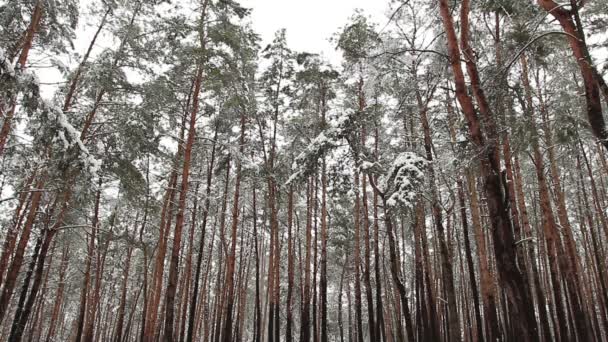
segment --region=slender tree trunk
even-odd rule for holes
[[[148,295],[150,297],[146,299],[147,315],[145,323],[144,342],[153,342],[154,338],[154,331],[157,325],[159,306],[162,289],[162,283],[164,271],[164,265],[166,253],[166,246],[169,234],[173,203],[175,193],[174,189],[177,182],[177,174],[174,170],[170,178],[165,195],[163,207],[161,211],[159,243],[157,249],[151,282],[151,288]],[[181,153],[177,152],[176,157]]]
[[[191,342],[196,339],[195,328],[195,318],[196,314],[200,280],[206,233],[210,207],[211,203],[210,199],[211,195],[211,190],[216,153],[216,143],[218,136],[218,127],[216,124],[212,146],[211,155],[207,169],[206,186],[205,201],[203,213],[203,218],[201,228],[201,234],[198,246],[199,247],[196,264],[196,270],[192,287],[192,294],[190,302],[190,309],[188,319],[188,329],[186,341]]]
[[[225,239],[226,213],[227,207],[228,191],[230,179],[231,163],[231,157],[229,154],[226,169],[226,174],[225,178],[224,191],[220,216],[219,242],[218,257],[220,261],[217,271],[215,303],[214,308],[214,325],[212,329],[213,342],[219,342],[220,338],[222,324],[225,296],[225,291],[220,291],[222,276],[225,272],[222,272],[224,262],[225,262],[223,258],[227,251],[228,250]]]
[[[230,342],[232,339],[232,314],[234,303],[234,293],[235,291],[234,276],[236,260],[237,234],[238,221],[240,208],[239,207],[240,186],[242,175],[242,166],[239,160],[237,165],[235,185],[232,214],[231,237],[231,247],[226,270],[226,288],[228,292],[226,306],[226,318],[224,323],[223,340],[225,342]],[[239,141],[239,152],[241,156],[244,156],[244,151],[246,124],[245,116],[242,112],[240,119],[241,131]]]
[[[389,241],[389,247],[390,265],[393,282],[394,282],[399,295],[401,308],[406,324],[406,330],[408,341],[414,341],[415,339],[414,330],[408,303],[406,292],[406,288],[400,277],[399,264],[400,264],[396,248],[396,244],[393,227],[392,220],[387,208],[386,199],[383,198],[385,224]],[[404,341],[401,330],[399,328],[398,335],[398,341]]]
[[[62,258],[60,264],[58,287],[56,293],[52,311],[49,321],[49,326],[45,340],[47,342],[51,342],[54,338],[58,321],[60,316],[60,311],[63,303],[63,299],[65,288],[65,277],[67,270],[68,266],[68,262],[70,258],[69,249],[65,246],[62,253]]]
[[[123,275],[123,280],[121,293],[120,302],[117,314],[118,321],[115,328],[116,332],[114,339],[115,342],[122,342],[123,338],[123,334],[124,318],[127,298],[128,282],[129,274],[131,263],[131,258],[133,250],[133,246],[128,246],[127,253],[125,261],[125,267]]]
[[[430,170],[430,183],[432,195],[432,211],[439,240],[441,259],[442,278],[447,295],[448,323],[449,341],[460,341],[461,337],[457,310],[456,293],[454,282],[454,274],[452,266],[451,255],[446,239],[442,212],[440,205],[441,200],[439,196],[435,179],[435,169],[431,163]],[[426,159],[432,162],[433,158],[432,150],[433,144],[427,113],[429,100],[432,100],[433,88],[425,101],[423,101],[419,91],[416,91],[416,95],[422,123],[424,135],[424,146],[426,154]]]
[[[261,277],[260,276],[260,265],[259,246],[257,224],[258,217],[257,216],[257,206],[256,189],[255,185],[252,186],[253,192],[253,230],[255,247],[255,266],[256,270],[255,297],[255,309],[254,332],[254,342],[261,342],[262,325],[261,323],[262,309],[261,305],[260,288]]]
[[[540,277],[541,275],[537,265],[538,259],[532,243],[528,243],[527,248],[531,274],[531,278],[533,279],[538,306],[539,319],[541,331],[540,340],[548,340],[552,337],[549,321],[550,314],[547,301],[541,283]],[[518,201],[519,210],[522,220],[522,226],[526,235],[526,238],[533,238],[532,230],[530,226],[522,182],[522,177],[518,158],[516,155],[515,160],[515,171],[517,176],[515,179],[515,184]]]
[[[312,290],[312,334],[313,342],[319,342],[319,332],[318,295],[319,293],[317,283],[319,267],[319,242],[319,231],[318,226],[319,218],[318,211],[319,205],[318,201],[319,183],[318,175],[315,174],[313,184],[314,193],[313,198],[313,228],[314,234],[313,247],[313,261]]]
[[[360,189],[360,179],[359,172],[355,171],[354,179],[355,193],[354,218],[354,227],[355,233],[354,237],[355,241],[353,266],[355,269],[354,275],[355,279],[354,278],[355,317],[357,332],[357,342],[363,342],[363,328],[362,321],[363,319],[362,312],[360,272],[361,250],[360,245],[361,238],[360,219],[361,210]]]
[[[25,251],[32,229],[38,213],[37,209],[39,206],[43,192],[41,191],[37,191],[32,194],[29,213],[24,224],[23,230],[16,249],[7,272],[6,278],[4,279],[2,293],[0,296],[0,323],[8,311],[10,301],[21,265],[23,264]],[[36,183],[36,189],[40,189],[44,183],[46,177],[42,176]]]
[[[32,278],[35,268],[43,238],[41,235],[37,240],[36,244],[34,248],[32,259],[29,264],[28,271],[26,272],[22,287],[20,296],[17,305],[15,316],[12,324],[10,333],[9,338],[10,341],[20,340],[22,333],[26,326],[21,326],[21,318],[25,309],[24,307],[27,296],[28,291]]]
[[[469,227],[467,217],[463,183],[461,179],[457,180],[458,196],[463,231],[465,254],[467,265],[470,285],[472,293],[476,327],[477,331],[477,337],[478,341],[482,342],[484,341],[483,328],[483,322],[481,317],[479,295],[476,280],[474,266],[471,249],[471,246],[469,238]]]
[[[24,181],[16,209],[13,218],[12,223],[5,237],[5,240],[2,247],[2,254],[0,257],[0,284],[1,286],[5,278],[4,279],[4,274],[8,266],[10,259],[14,252],[17,241],[18,233],[18,229],[21,225],[26,215],[29,204],[28,198],[31,198],[30,194],[37,191],[41,191],[38,189],[31,189],[31,185],[36,175],[36,171]]]
[[[92,341],[96,322],[96,317],[101,317],[101,315],[97,315],[100,301],[100,293],[102,285],[102,275],[104,272],[105,264],[110,240],[106,240],[102,248],[100,240],[99,247],[93,249],[93,255],[95,258],[95,285],[90,296],[90,304],[87,308],[87,317],[85,320],[86,323],[84,331],[84,341]],[[99,215],[99,198],[96,201],[95,215],[93,219],[93,229],[100,230]],[[116,208],[110,225],[109,234],[111,236],[117,213],[117,209]],[[102,181],[100,177],[98,184],[98,196],[100,199],[101,193]]]
[[[323,157],[321,169],[321,249],[320,272],[320,306],[321,310],[320,314],[321,322],[320,326],[321,334],[321,342],[328,342],[327,295],[327,250],[328,228],[327,215],[328,217],[327,202],[327,175],[325,158]],[[326,96],[327,90],[325,86],[322,86],[321,93],[321,123],[324,128],[326,125]],[[371,321],[373,321],[373,312],[371,316]],[[368,235],[368,244],[369,242],[369,233]],[[369,281],[369,272],[367,276]],[[370,329],[374,328],[370,325]],[[367,288],[371,291],[370,287]]]
[[[186,327],[188,320],[187,316],[188,312],[192,275],[192,258],[194,246],[195,229],[197,226],[198,202],[198,196],[200,185],[200,183],[197,183],[194,196],[194,201],[191,218],[188,246],[187,258],[185,267],[186,271],[186,276],[182,284],[182,295],[180,301],[181,306],[180,317],[177,322],[180,322],[179,335],[179,341],[184,341],[186,331]]]
[[[87,307],[90,306],[88,294],[90,290],[91,269],[93,260],[95,256],[95,240],[97,235],[99,214],[100,197],[101,195],[99,190],[96,195],[94,214],[91,226],[91,233],[89,239],[88,251],[85,262],[85,270],[82,288],[81,288],[79,312],[77,324],[77,328],[75,341],[80,342],[86,325]]]
[[[27,60],[36,34],[37,34],[44,12],[44,2],[41,0],[37,0],[32,15],[30,22],[25,34],[23,44],[21,48],[21,52],[18,59],[17,64],[20,69],[24,70],[26,66]],[[0,158],[4,153],[6,145],[12,129],[12,123],[16,109],[16,96],[12,97],[9,106],[10,108],[7,114],[2,116],[4,117],[2,126],[0,129]],[[3,104],[0,103],[0,114],[3,110]]]
[[[564,294],[568,293],[570,296],[574,313],[576,329],[582,340],[588,340],[587,332],[590,328],[587,324],[588,320],[579,300],[580,291],[577,284],[576,275],[572,267],[571,259],[567,259],[567,251],[563,251],[562,242],[551,206],[549,188],[544,173],[544,162],[537,138],[533,138],[532,143],[535,159],[535,163],[540,191],[541,207],[543,222],[543,226],[548,248],[552,279],[555,292],[555,300],[560,328],[560,334],[563,339],[572,339],[576,334],[575,330],[571,332],[573,336],[568,336],[566,312],[563,312],[565,304],[561,302],[562,294],[562,289],[561,280],[558,274],[558,269],[561,269],[561,273],[565,280],[565,285]],[[536,130],[535,118],[533,116],[533,108],[531,87],[529,82],[527,62],[525,56],[522,56],[522,74],[524,87],[526,95],[526,103],[530,118],[530,125],[533,130]]]
[[[288,197],[288,242],[288,283],[286,303],[287,312],[286,313],[286,342],[293,342],[293,298],[295,271],[294,254],[293,237],[292,233],[293,227],[294,203],[294,191],[292,186],[290,185]],[[257,247],[257,233],[256,235],[256,249]]]
[[[373,212],[374,238],[373,242],[374,254],[374,274],[376,286],[376,312],[377,316],[376,323],[377,329],[376,329],[378,341],[386,341],[387,337],[386,338],[387,333],[385,329],[384,319],[383,310],[384,312],[382,294],[382,279],[380,271],[380,253],[379,246],[380,242],[378,210],[378,195],[374,190],[373,195]],[[379,156],[379,137],[378,126],[376,125],[374,133],[374,149],[375,159],[378,160]],[[377,178],[373,181],[377,182]]]
[[[310,342],[310,294],[311,272],[311,244],[312,236],[311,232],[312,228],[312,182],[310,177],[307,183],[307,203],[306,226],[306,240],[304,270],[304,285],[302,289],[303,294],[301,308],[302,306],[300,336],[300,342]]]
[[[203,75],[202,66],[198,65],[194,86],[193,99],[189,124],[188,135],[184,151],[181,182],[173,241],[173,245],[169,270],[169,277],[165,302],[165,322],[164,337],[165,341],[170,342],[174,340],[173,332],[174,320],[174,305],[179,269],[179,256],[181,245],[181,238],[184,221],[184,215],[189,184],[189,178],[192,150],[196,134],[195,130],[196,118],[198,113],[199,103],[199,97]]]

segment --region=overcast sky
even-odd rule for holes
[[[313,53],[321,53],[336,65],[341,61],[339,55],[328,39],[344,25],[356,9],[361,9],[382,27],[387,21],[385,14],[388,1],[378,0],[242,0],[241,5],[253,9],[252,22],[254,29],[263,37],[262,47],[269,43],[278,29],[286,28],[288,43],[291,49],[297,51],[305,51]]]
[[[353,15],[356,9],[360,9],[382,28],[387,23],[386,12],[388,0],[239,0],[242,6],[253,9],[250,19],[254,29],[262,37],[261,48],[272,41],[275,32],[284,27],[287,31],[288,46],[294,51],[301,52],[319,53],[335,66],[339,66],[341,62],[341,56],[336,50],[334,45],[327,40],[347,23],[349,17]],[[42,90],[43,97],[50,98],[56,89],[55,82],[62,77],[58,70],[54,68],[39,70],[38,76],[43,83]],[[98,24],[97,19],[92,21],[83,21],[75,42],[76,51],[83,54]],[[101,38],[94,50],[94,54],[108,43]],[[79,59],[62,61],[73,67],[78,63]],[[79,0],[82,6],[96,0]]]

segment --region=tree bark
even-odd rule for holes
[[[449,57],[456,85],[456,96],[464,112],[471,137],[476,147],[481,151],[480,163],[491,221],[497,269],[501,286],[505,291],[506,299],[509,305],[509,315],[512,325],[510,329],[509,338],[531,341],[538,340],[538,334],[535,322],[534,312],[530,307],[531,300],[528,287],[521,273],[516,265],[516,251],[515,240],[511,230],[511,220],[508,211],[508,205],[501,180],[500,164],[495,142],[485,140],[471,97],[467,93],[465,80],[460,63],[461,55],[449,7],[448,0],[439,0],[440,12],[447,37]],[[480,84],[476,65],[472,58],[473,54],[468,42],[468,22],[469,0],[463,0],[461,12],[461,43],[465,51],[466,63],[473,91],[478,103],[480,111],[489,124],[492,122],[488,104]],[[490,126],[487,133],[494,137],[495,129]]]
[[[230,342],[232,339],[232,314],[234,303],[234,293],[235,291],[234,276],[236,261],[237,231],[240,210],[239,206],[240,186],[242,175],[242,166],[240,160],[237,165],[235,185],[232,214],[231,233],[231,247],[226,270],[226,282],[225,282],[227,291],[226,314],[226,318],[224,323],[223,340],[225,342]],[[241,113],[240,120],[240,126],[239,150],[240,156],[244,156],[244,152],[246,125],[245,113]]]
[[[199,97],[203,75],[202,66],[198,65],[194,86],[193,99],[189,123],[188,135],[184,151],[181,182],[173,241],[173,245],[169,270],[169,277],[165,302],[165,318],[164,341],[171,342],[174,340],[173,332],[174,320],[174,306],[176,289],[179,270],[179,256],[181,245],[182,232],[184,221],[184,216],[189,185],[189,177],[192,151],[196,133],[195,128],[199,105]]]

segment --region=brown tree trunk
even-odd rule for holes
[[[467,93],[465,80],[460,62],[461,54],[447,0],[439,0],[440,6],[440,11],[447,37],[449,57],[456,85],[456,96],[464,112],[471,137],[476,147],[484,151],[480,158],[480,165],[483,176],[488,208],[491,221],[497,270],[499,274],[499,282],[504,290],[509,307],[509,316],[512,323],[509,338],[527,341],[538,340],[538,334],[535,321],[534,313],[530,306],[531,300],[528,286],[516,265],[516,251],[515,240],[511,230],[511,220],[505,199],[497,150],[495,142],[484,138],[481,127],[472,99]],[[469,1],[463,0],[461,15],[461,43],[465,51],[465,59],[473,91],[478,103],[480,111],[490,126],[488,133],[491,137],[495,137],[496,129],[492,127],[492,120],[490,111],[480,83],[476,65],[472,58],[473,54],[468,42],[468,23]]]
[[[186,337],[186,341],[189,342],[196,340],[195,318],[196,314],[199,288],[199,283],[201,274],[202,264],[207,226],[211,201],[210,201],[214,167],[215,163],[216,147],[216,143],[218,135],[218,127],[216,124],[212,147],[210,160],[207,169],[206,186],[205,201],[203,213],[203,218],[201,228],[201,235],[198,246],[199,247],[196,264],[196,270],[192,287],[192,294],[190,302],[190,309],[188,319],[188,329]]]
[[[470,240],[469,223],[467,216],[467,210],[464,192],[464,183],[462,178],[457,178],[457,188],[458,204],[460,207],[461,225],[463,230],[463,237],[465,250],[465,254],[468,271],[469,283],[471,289],[473,300],[473,309],[475,318],[475,322],[476,331],[474,335],[471,331],[471,340],[485,342],[483,329],[484,323],[481,318],[481,309],[479,297],[479,290],[477,286],[473,257]],[[447,101],[448,121],[448,128],[452,145],[456,142],[456,132],[454,126],[454,115],[452,106],[448,97]],[[463,287],[462,291],[466,294],[466,288]],[[466,316],[468,317],[468,308]],[[464,271],[462,271],[463,275],[464,278]]]
[[[227,253],[228,250],[225,239],[226,214],[228,197],[228,191],[230,179],[231,163],[231,155],[229,155],[226,167],[226,172],[224,188],[220,217],[219,242],[218,257],[220,261],[219,266],[217,271],[215,303],[214,308],[214,325],[212,329],[213,342],[219,342],[221,333],[225,297],[225,293],[224,289],[220,290],[221,284],[223,278],[222,276],[225,272],[222,267],[225,262],[224,257]]]
[[[255,305],[254,328],[254,332],[253,334],[254,338],[253,342],[261,342],[261,336],[262,328],[261,319],[262,313],[260,291],[260,284],[261,280],[260,273],[260,257],[258,236],[257,221],[258,218],[257,213],[257,204],[256,189],[255,185],[252,186],[253,192],[253,231],[254,237],[255,273]]]
[[[307,202],[306,225],[305,259],[304,264],[304,285],[302,288],[302,301],[301,305],[302,309],[301,315],[300,342],[310,342],[310,294],[311,272],[311,256],[312,232],[311,234],[312,226],[312,182],[310,177],[307,183]]]
[[[49,325],[47,334],[45,340],[46,342],[50,342],[54,339],[56,331],[57,324],[60,316],[59,314],[63,303],[63,299],[65,288],[65,277],[67,269],[70,256],[68,247],[64,246],[62,254],[62,258],[60,263],[59,274],[58,288],[56,293],[52,311],[49,321]]]
[[[594,70],[593,63],[586,44],[583,28],[578,17],[578,8],[577,1],[571,1],[572,9],[566,10],[552,0],[537,0],[538,4],[558,21],[565,33],[569,44],[580,70],[584,84],[588,118],[591,129],[596,138],[608,149],[608,132],[603,115],[598,80],[595,76],[601,78],[598,73]]]
[[[189,186],[189,177],[192,151],[196,133],[195,128],[199,105],[199,97],[203,75],[202,66],[198,66],[194,86],[193,99],[189,123],[188,135],[184,149],[184,153],[181,182],[173,241],[173,245],[169,270],[169,277],[165,301],[165,322],[164,337],[165,341],[170,342],[174,340],[173,332],[174,320],[174,305],[179,269],[179,258],[184,217],[186,202]]]
[[[6,277],[3,282],[2,294],[0,296],[0,322],[2,321],[7,312],[19,271],[24,260],[25,250],[35,221],[38,213],[37,208],[39,207],[43,191],[36,191],[31,195],[30,210],[26,219],[21,236],[18,243],[10,265],[8,269]],[[46,175],[44,175],[36,182],[36,189],[40,189],[45,182]]]
[[[100,240],[100,246],[92,250],[95,256],[95,285],[90,296],[90,304],[87,309],[87,317],[85,320],[86,324],[84,332],[84,340],[89,341],[93,340],[94,330],[96,322],[96,318],[100,318],[102,316],[98,314],[98,308],[100,301],[100,293],[102,286],[102,275],[104,272],[106,259],[109,246],[110,240],[106,240],[102,248]],[[93,222],[94,229],[99,230],[100,226],[99,221],[99,198],[96,201],[96,213]],[[116,217],[117,210],[115,208],[113,217],[110,224],[109,235],[111,236]],[[98,197],[100,197],[102,182],[100,177],[98,185]]]
[[[4,274],[8,266],[10,259],[13,254],[16,245],[18,234],[18,228],[21,226],[22,222],[26,215],[29,204],[27,200],[32,192],[41,191],[38,189],[31,189],[31,185],[36,175],[35,171],[33,174],[26,179],[20,193],[17,207],[13,216],[12,223],[5,237],[5,240],[2,247],[2,254],[0,257],[0,284],[1,286],[5,278],[4,279]]]
[[[101,31],[107,22],[107,18],[111,11],[113,7],[109,6],[108,7],[102,18],[102,19],[93,37],[90,42],[87,50],[84,55],[82,60],[79,64],[75,73],[72,77],[69,88],[64,100],[63,111],[68,111],[71,107],[73,103],[76,90],[77,86],[82,74],[83,69],[89,58],[92,50]]]
[[[529,261],[531,277],[533,279],[538,308],[540,325],[541,331],[540,340],[550,340],[552,335],[549,320],[550,312],[540,279],[541,275],[537,265],[538,259],[532,243],[527,243],[527,256]],[[531,229],[527,210],[522,181],[522,177],[518,158],[516,155],[515,160],[515,172],[517,176],[515,179],[515,187],[518,200],[517,202],[522,221],[522,226],[527,239],[533,238],[533,234]]]
[[[0,323],[4,317],[13,292],[17,275],[23,262],[23,258],[24,250],[27,245],[33,224],[36,218],[37,212],[41,201],[42,191],[37,191],[31,196],[30,209],[26,221],[24,224],[23,232],[19,242],[5,281],[3,291],[0,297]],[[58,228],[63,224],[63,220],[68,210],[68,203],[72,194],[72,189],[76,176],[79,171],[74,171],[66,175],[66,181],[60,194],[56,196],[55,202],[60,203],[61,209],[55,221],[55,224],[46,233],[45,239],[49,239],[49,244],[56,233]],[[39,177],[36,183],[36,189],[41,189],[46,183],[47,173],[42,173]],[[90,122],[94,119],[96,111],[92,110],[88,116],[87,121]],[[139,10],[135,10],[131,18],[130,25],[132,25]],[[81,131],[81,139],[86,138],[86,124]],[[41,257],[46,257],[46,252],[43,248],[41,251]],[[98,107],[101,97],[98,97],[94,108]],[[126,37],[121,41],[121,50],[124,45]],[[114,61],[115,65],[119,59],[118,54]],[[78,79],[73,79],[72,83],[78,82]],[[50,152],[48,152],[47,158],[51,158]],[[20,59],[24,56],[23,50]],[[69,109],[64,107],[63,110],[66,111]]]
[[[591,263],[591,268],[597,270],[596,283],[597,290],[598,304],[600,308],[601,317],[605,332],[608,327],[608,317],[606,311],[608,303],[608,286],[606,285],[605,258],[600,248],[600,239],[595,231],[596,230],[587,195],[587,192],[583,178],[583,172],[581,165],[580,157],[577,154],[578,187],[577,196],[580,208],[585,208],[584,216],[581,212],[582,221],[581,228],[584,234],[586,231],[584,222],[586,218],[590,237],[593,251],[589,253],[593,255],[593,262],[596,264]]]
[[[119,307],[116,315],[118,319],[115,330],[116,331],[114,339],[115,342],[122,342],[123,338],[124,322],[125,311],[127,298],[128,282],[129,274],[131,263],[131,258],[133,250],[133,246],[128,246],[127,253],[125,261],[125,268],[123,274],[123,280],[120,301]]]
[[[401,308],[405,320],[406,326],[407,341],[415,341],[414,329],[411,317],[406,291],[405,285],[401,279],[399,266],[400,262],[398,256],[392,221],[385,198],[383,198],[384,212],[384,218],[389,244],[390,268],[393,281],[400,297],[400,302]],[[398,340],[401,342],[405,341],[400,328],[397,333],[398,335]]]
[[[198,196],[200,185],[200,183],[197,183],[194,195],[194,201],[191,218],[188,242],[188,248],[185,267],[186,273],[185,279],[181,282],[182,286],[182,293],[180,301],[181,309],[179,319],[176,321],[180,322],[179,333],[179,341],[184,341],[186,330],[186,326],[188,321],[187,317],[188,311],[192,277],[192,259],[194,244],[195,229],[197,226],[198,202]]]
[[[21,291],[17,305],[15,316],[13,320],[9,337],[9,341],[20,341],[23,332],[25,328],[25,325],[21,325],[22,323],[21,318],[25,310],[24,306],[26,301],[28,291],[32,278],[38,257],[43,239],[41,235],[37,240],[33,253],[32,260],[30,261],[28,269],[25,275]]]
[[[315,174],[313,184],[314,193],[313,200],[313,230],[314,234],[313,247],[313,256],[312,295],[312,338],[313,342],[319,342],[319,332],[318,295],[318,288],[317,283],[319,267],[318,263],[319,259],[318,255],[319,253],[319,231],[318,226],[319,218],[318,211],[319,205],[318,201],[319,183],[318,175]]]
[[[85,262],[85,270],[83,284],[81,288],[79,312],[77,324],[77,328],[75,340],[76,342],[80,342],[86,325],[87,310],[87,306],[90,306],[88,294],[90,290],[91,268],[93,260],[95,256],[95,240],[97,235],[99,214],[100,196],[100,191],[98,191],[96,195],[93,219],[91,226],[91,233],[89,239],[89,243],[88,250]]]
[[[40,248],[40,252],[35,261],[36,267],[34,275],[34,279],[29,296],[26,301],[21,312],[17,314],[19,318],[16,325],[14,323],[9,340],[19,342],[21,338],[30,315],[42,282],[45,260],[54,237],[63,223],[64,218],[68,208],[68,204],[71,198],[72,193],[69,189],[64,191],[62,195],[58,198],[61,202],[62,206],[60,211],[56,218],[57,221],[50,227],[50,215],[45,223],[45,227],[40,238],[42,241]],[[50,211],[53,213],[54,203]],[[73,182],[68,180],[69,185]]]
[[[373,203],[374,237],[373,243],[374,253],[374,273],[376,285],[376,311],[377,315],[376,324],[377,328],[376,331],[378,341],[386,341],[386,337],[387,333],[385,329],[383,310],[382,289],[382,280],[380,270],[380,266],[379,235],[378,200],[378,195],[374,190],[373,195]],[[378,127],[376,126],[374,134],[375,136],[375,159],[378,160],[379,156],[379,140]],[[375,182],[377,182],[376,178]]]
[[[522,75],[526,99],[526,104],[530,119],[530,126],[533,131],[532,145],[534,153],[534,163],[536,167],[539,186],[540,201],[543,226],[549,255],[548,254],[551,270],[551,275],[555,293],[555,303],[560,329],[561,338],[570,340],[574,336],[568,336],[566,314],[563,309],[568,307],[562,301],[562,291],[561,278],[558,273],[560,268],[565,281],[566,289],[563,291],[569,293],[574,313],[576,329],[582,340],[588,340],[587,332],[590,328],[587,324],[588,320],[579,300],[580,292],[578,288],[575,271],[572,268],[571,259],[567,259],[567,253],[563,250],[562,243],[551,206],[549,188],[544,172],[544,162],[538,140],[535,135],[536,127],[533,111],[532,93],[528,75],[528,69],[526,57],[522,55],[521,59],[522,65]],[[575,335],[574,330],[571,334]]]
[[[286,342],[293,342],[293,298],[295,271],[293,237],[292,233],[293,227],[294,203],[294,191],[292,186],[290,186],[288,197],[288,234],[287,238],[288,242],[288,283],[286,305],[287,312],[286,313]],[[257,234],[256,236],[256,245],[257,243]]]
[[[237,231],[240,207],[239,207],[240,186],[242,175],[242,166],[240,160],[237,165],[235,185],[232,214],[231,233],[231,247],[226,270],[226,279],[225,284],[227,290],[226,307],[226,314],[223,331],[223,342],[230,342],[232,339],[232,321],[234,301],[234,295],[235,289],[234,278],[236,259],[237,235]],[[240,122],[241,129],[239,141],[239,150],[240,156],[244,156],[244,152],[246,125],[246,121],[244,113],[241,113]]]
[[[327,215],[328,217],[327,202],[327,175],[325,158],[323,157],[321,169],[321,247],[320,270],[320,306],[321,310],[320,315],[321,321],[320,328],[321,342],[328,342],[327,293],[327,250],[328,228]],[[327,89],[323,85],[321,91],[321,123],[324,128],[326,125],[326,97]],[[371,297],[371,286],[369,283],[369,225],[367,225],[367,262],[368,260],[367,279],[366,277],[368,292],[368,306],[370,305]],[[370,313],[370,331],[373,331],[373,309]],[[374,339],[372,333],[371,338]],[[364,194],[364,200],[366,198]]]
[[[448,321],[448,336],[450,341],[458,341],[462,338],[460,332],[457,308],[456,293],[454,282],[454,274],[452,266],[451,255],[446,239],[442,212],[440,205],[441,200],[439,196],[435,179],[435,169],[431,164],[429,171],[430,175],[430,182],[432,197],[432,212],[438,236],[441,259],[442,280],[447,294]],[[435,89],[431,89],[427,99],[423,101],[419,91],[417,90],[416,94],[424,135],[424,147],[426,154],[426,159],[432,162],[434,158],[432,153],[433,143],[427,113],[429,102]]]
[[[580,262],[578,256],[574,239],[572,228],[570,224],[564,191],[562,189],[560,173],[558,169],[555,153],[555,147],[552,136],[550,125],[548,121],[548,117],[547,109],[538,73],[534,73],[537,86],[537,91],[540,108],[539,108],[542,119],[542,127],[550,164],[551,178],[556,199],[557,210],[559,223],[563,229],[565,240],[566,251],[567,251],[571,268],[578,274],[580,266]]]
[[[338,293],[338,306],[337,321],[340,338],[340,342],[344,342],[344,334],[343,311],[343,302],[344,282],[348,261],[346,257],[342,266],[342,270],[340,278]]]
[[[354,275],[354,296],[355,302],[354,306],[355,310],[355,319],[358,333],[357,338],[357,342],[363,342],[363,330],[362,319],[363,321],[362,310],[360,272],[361,251],[360,244],[361,237],[360,220],[361,211],[360,188],[360,179],[359,172],[355,170],[354,181],[355,192],[354,217],[354,227],[355,233],[354,237],[355,241],[353,266],[355,270]]]
[[[475,324],[477,331],[477,341],[484,342],[483,327],[483,322],[481,317],[479,295],[476,280],[469,235],[469,226],[467,217],[463,183],[461,179],[457,180],[458,196],[463,231],[465,254],[467,265],[470,285],[472,293],[475,318]]]
[[[166,253],[166,246],[169,234],[173,203],[175,193],[174,189],[177,183],[177,174],[174,170],[171,175],[164,198],[162,210],[161,210],[159,243],[158,243],[151,282],[151,288],[145,301],[147,317],[145,319],[145,328],[143,340],[146,342],[152,342],[154,339],[154,332],[158,316],[159,306],[162,289],[162,284],[164,269],[164,264]],[[176,155],[176,160],[179,158],[180,150]]]
[[[30,23],[25,33],[24,40],[17,63],[18,67],[22,70],[24,70],[35,36],[38,31],[44,12],[44,5],[42,0],[37,0],[34,9]],[[4,116],[4,120],[1,128],[0,129],[0,158],[4,153],[5,147],[11,131],[12,129],[12,121],[14,117],[16,109],[16,96],[10,99],[9,109],[8,113]],[[0,103],[0,112],[1,114],[3,104]]]

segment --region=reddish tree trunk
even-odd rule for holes
[[[196,134],[195,130],[196,118],[198,113],[199,103],[199,94],[201,90],[201,85],[203,77],[203,71],[201,66],[199,66],[197,72],[194,85],[193,100],[189,123],[188,135],[184,151],[182,173],[180,190],[178,204],[178,210],[176,216],[173,240],[173,245],[169,270],[169,277],[166,295],[165,308],[165,322],[164,337],[165,341],[170,342],[174,340],[173,332],[174,318],[174,305],[179,269],[179,256],[181,245],[182,232],[184,221],[184,216],[189,185],[189,178],[192,150]]]
[[[484,150],[480,158],[480,164],[483,176],[489,214],[491,221],[497,270],[499,274],[499,282],[504,290],[509,307],[509,316],[512,324],[509,338],[518,338],[524,341],[533,341],[539,339],[535,321],[534,313],[530,306],[531,300],[528,287],[521,273],[516,264],[516,250],[515,241],[511,228],[511,221],[504,193],[497,151],[495,143],[484,138],[472,99],[467,93],[465,80],[460,61],[461,55],[450,11],[448,0],[439,0],[441,15],[447,37],[449,57],[456,85],[456,96],[464,112],[471,137],[474,143],[480,150]],[[495,131],[487,102],[480,83],[476,65],[472,58],[473,54],[468,42],[468,22],[469,0],[464,0],[462,5],[461,18],[462,35],[461,43],[465,51],[466,63],[471,82],[472,88],[482,114],[490,126],[488,134],[495,138]]]
[[[225,284],[227,291],[226,314],[223,331],[223,341],[228,342],[232,341],[232,321],[234,301],[234,294],[235,290],[234,277],[236,261],[237,231],[240,210],[239,206],[240,186],[242,175],[242,166],[240,160],[237,166],[233,204],[232,214],[231,235],[231,247],[226,270],[226,280]],[[244,156],[246,121],[244,113],[242,113],[240,119],[241,131],[239,141],[239,151],[241,156]]]
[[[44,10],[42,0],[37,0],[30,23],[24,37],[23,45],[17,63],[19,68],[24,69],[36,34],[40,26]],[[0,156],[2,156],[4,152],[8,138],[12,129],[12,121],[14,117],[16,109],[16,99],[14,96],[11,100],[9,112],[4,117],[3,125],[0,129]],[[1,106],[0,111],[1,113]]]
[[[597,76],[603,81],[601,77],[594,69],[592,61],[585,40],[583,29],[578,18],[578,9],[575,1],[570,1],[574,8],[569,11],[563,8],[552,0],[537,0],[538,4],[546,11],[552,15],[559,23],[567,35],[567,39],[573,54],[579,67],[584,83],[588,118],[591,129],[596,138],[608,149],[608,132],[603,115]]]

